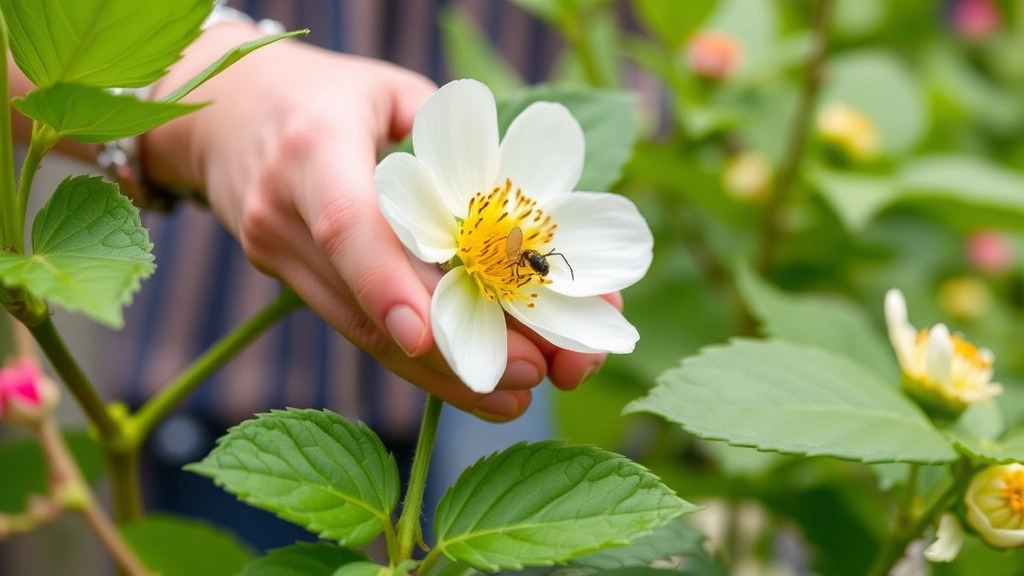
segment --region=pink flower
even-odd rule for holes
[[[1001,16],[997,5],[991,0],[958,0],[952,7],[950,18],[953,30],[962,38],[973,41],[982,40],[990,36],[999,26],[1001,22]]]
[[[0,419],[12,423],[29,424],[34,423],[47,414],[56,402],[57,393],[53,384],[41,371],[35,360],[26,357],[17,360],[0,370]]]
[[[981,230],[971,235],[967,240],[966,253],[969,263],[978,270],[989,273],[998,273],[1005,272],[1013,266],[1014,257],[1012,244],[1006,234],[997,230]]]
[[[715,80],[722,80],[731,76],[739,67],[741,52],[740,45],[730,36],[722,33],[712,32],[698,32],[689,42],[686,53],[688,66],[699,76]]]

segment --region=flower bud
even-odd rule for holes
[[[964,499],[967,510],[968,522],[985,542],[995,548],[1014,548],[1024,545],[1024,465],[1017,463],[987,467],[976,474],[970,481]]]
[[[966,256],[969,263],[979,271],[996,274],[1008,271],[1012,268],[1014,261],[1013,247],[1008,236],[1004,232],[997,230],[981,230],[970,235],[967,240],[966,249]]]
[[[844,154],[847,158],[858,161],[864,161],[872,159],[877,156],[880,150],[880,142],[879,135],[875,126],[870,119],[858,110],[848,105],[838,102],[832,102],[823,107],[817,115],[817,130],[823,141],[832,146]]]
[[[0,420],[13,424],[31,425],[38,423],[50,413],[58,398],[58,392],[53,382],[41,372],[37,363],[32,358],[22,358],[0,369]]]
[[[986,312],[990,307],[992,300],[992,292],[988,285],[979,278],[966,276],[947,279],[939,286],[937,296],[938,303],[943,312],[952,317],[962,320],[974,320]]]
[[[722,174],[722,182],[725,193],[732,198],[740,202],[749,203],[759,203],[765,201],[770,196],[772,187],[772,166],[764,156],[755,152],[743,152],[730,158],[727,162]]]
[[[688,44],[686,54],[687,64],[691,70],[701,77],[713,80],[724,80],[733,75],[739,66],[741,51],[740,45],[730,36],[722,33],[705,31],[695,34]]]
[[[954,32],[963,39],[971,41],[979,41],[990,37],[999,27],[1002,19],[997,4],[991,0],[957,0],[953,5],[950,12],[950,24]]]

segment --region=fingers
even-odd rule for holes
[[[423,104],[437,89],[436,85],[425,77],[403,70],[398,70],[392,88],[391,124],[389,128],[388,138],[392,141],[399,141],[411,132],[415,116]]]

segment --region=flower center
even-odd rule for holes
[[[1021,519],[1024,519],[1024,470],[1017,469],[1006,473],[1003,478],[1005,486],[1002,488],[1001,493],[1006,502],[1008,508]]]
[[[467,217],[460,222],[457,241],[458,247],[457,253],[468,273],[477,284],[483,296],[488,300],[499,298],[511,301],[518,298],[528,302],[538,296],[527,288],[532,284],[547,284],[552,282],[546,277],[548,270],[544,247],[552,240],[556,225],[536,205],[535,201],[525,196],[519,188],[514,189],[511,180],[506,179],[504,185],[496,187],[488,193],[478,192],[470,201]]]

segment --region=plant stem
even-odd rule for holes
[[[108,449],[105,454],[107,463],[106,467],[111,479],[111,489],[114,517],[119,524],[139,521],[143,516],[142,493],[138,465],[138,448],[131,450],[114,450]]]
[[[757,271],[763,276],[767,276],[772,267],[777,247],[783,234],[783,212],[789,202],[800,173],[806,141],[822,79],[824,62],[830,35],[830,24],[833,0],[818,0],[813,20],[812,47],[802,85],[797,111],[790,132],[785,156],[782,162],[774,190],[768,201],[761,230],[759,255],[756,264]]]
[[[585,26],[582,18],[569,18],[558,23],[561,31],[580,64],[588,84],[595,88],[607,88],[608,84],[598,64],[588,37]]]
[[[12,249],[18,252],[23,252],[24,248],[23,218],[19,219],[18,200],[15,189],[12,130],[9,110],[5,110],[0,116],[0,218],[2,222],[0,229],[0,250]],[[5,55],[0,61],[0,88],[6,99],[9,99],[8,40],[6,21],[0,12],[0,51]]]
[[[289,288],[285,287],[275,300],[243,324],[222,338],[207,350],[178,376],[147,402],[128,420],[132,423],[130,442],[134,449],[138,447],[157,423],[165,417],[183,400],[222,366],[234,357],[256,338],[287,315],[304,306],[304,302]]]
[[[53,323],[52,319],[47,316],[40,324],[27,327],[39,344],[47,358],[92,424],[96,426],[103,438],[108,439],[116,437],[120,434],[121,428],[107,410],[103,401],[69,351]]]
[[[31,194],[34,177],[40,168],[42,159],[53,147],[59,139],[51,129],[37,121],[33,121],[32,135],[23,164],[18,184],[18,219],[23,225],[27,215],[28,200]],[[22,243],[20,252],[24,252],[23,239],[21,237]]]
[[[415,544],[422,541],[422,532],[420,520],[425,485],[443,403],[441,399],[433,395],[428,395],[419,436],[413,460],[412,468],[401,515],[397,527],[397,554],[391,554],[391,566],[396,566],[403,561],[411,558]]]

